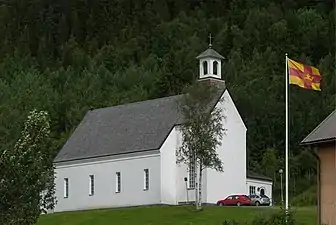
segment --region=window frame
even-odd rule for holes
[[[149,190],[149,169],[144,169],[144,186],[143,190],[145,191]]]
[[[190,160],[189,166],[188,171],[189,169],[188,174],[188,189],[192,190],[195,189],[196,185],[196,179],[195,172],[196,174],[195,162],[193,158],[191,159]]]
[[[219,63],[217,61],[213,61],[213,73],[214,75],[218,75],[218,67]]]
[[[69,198],[69,179],[68,178],[64,178],[64,198]]]
[[[89,174],[89,196],[94,196],[95,192],[95,189],[94,176],[92,173],[90,176]]]
[[[202,65],[203,69],[203,75],[208,75],[209,74],[208,67],[208,62],[207,61],[203,61]]]
[[[250,185],[249,186],[249,195],[256,195],[256,186]]]
[[[116,186],[115,193],[120,193],[121,191],[121,172],[116,172]]]

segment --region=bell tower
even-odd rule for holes
[[[225,58],[217,52],[213,49],[212,50],[212,45],[211,41],[212,37],[210,33],[209,38],[209,42],[208,49],[196,57],[199,61],[199,79],[212,78],[218,79],[220,80],[222,79],[221,74],[221,61]]]

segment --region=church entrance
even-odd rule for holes
[[[260,190],[260,195],[263,195],[261,196],[265,195],[265,191],[262,187]]]

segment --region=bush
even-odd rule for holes
[[[249,225],[304,225],[294,220],[293,215],[292,213],[289,213],[287,219],[288,222],[286,224],[286,213],[283,211],[281,211],[281,212],[273,214],[269,217],[262,216],[258,217],[252,221]]]
[[[234,221],[229,221],[225,220],[224,223],[223,221],[221,225],[239,225],[238,222]]]
[[[303,225],[305,224],[295,221],[295,220],[292,213],[289,213],[287,219],[288,222],[286,224],[286,215],[285,211],[281,210],[283,211],[270,215],[272,216],[267,216],[263,215],[255,218],[252,222],[247,223],[246,225]],[[225,220],[221,225],[238,225],[239,223],[235,221],[229,221]]]
[[[317,189],[316,185],[314,185],[307,190],[298,195],[291,201],[291,205],[296,206],[308,206],[317,205]]]

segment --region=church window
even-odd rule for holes
[[[144,190],[149,190],[149,169],[144,169]]]
[[[213,74],[216,75],[217,75],[218,67],[218,63],[219,62],[215,61],[213,63]]]
[[[121,191],[121,174],[122,173],[118,172],[116,174],[116,193],[120,193]]]
[[[256,192],[256,187],[254,186],[249,186],[249,193],[250,195],[254,195]]]
[[[189,174],[188,172],[189,180],[189,185],[188,185],[190,189],[196,188],[195,187],[195,162],[192,158],[190,161],[189,168]]]
[[[203,64],[203,73],[204,75],[208,74],[208,65],[207,61],[204,61]]]
[[[94,175],[89,175],[89,180],[90,184],[89,189],[90,187],[89,191],[89,195],[92,196],[94,195]]]
[[[68,198],[69,194],[69,183],[68,178],[64,178],[64,198]]]

